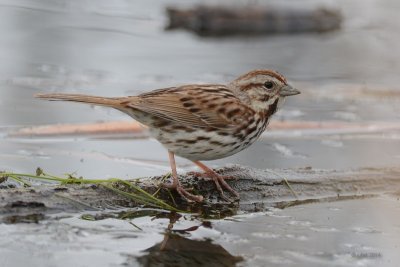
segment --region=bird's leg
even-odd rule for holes
[[[168,151],[169,157],[169,161],[171,168],[172,176],[173,180],[171,184],[165,184],[166,187],[171,188],[177,188],[177,187],[180,183],[178,179],[176,167],[176,164],[174,154],[172,152]]]
[[[224,195],[221,185],[226,189],[229,191],[238,198],[240,197],[238,193],[228,184],[226,182],[224,178],[226,177],[220,175],[210,168],[205,165],[199,161],[193,161],[194,165],[195,164],[203,170],[204,170],[206,176],[212,178],[215,183],[218,190],[223,198],[227,198]]]
[[[171,184],[163,184],[164,187],[172,189],[176,189],[179,194],[186,200],[190,202],[193,201],[198,202],[202,202],[203,200],[203,196],[199,195],[194,195],[190,193],[182,187],[179,181],[177,173],[175,160],[174,153],[173,153],[169,151],[169,160],[171,168],[173,180]]]

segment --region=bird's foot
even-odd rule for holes
[[[189,172],[188,174],[205,179],[212,179],[214,182],[219,192],[222,199],[229,202],[234,202],[234,201],[227,197],[224,193],[223,188],[227,190],[235,196],[235,200],[239,199],[240,198],[239,194],[224,180],[235,179],[235,177],[231,176],[226,176],[220,175],[214,171],[212,170],[213,171],[199,172]]]
[[[216,173],[210,173],[207,175],[210,175],[216,185],[217,188],[220,194],[223,199],[229,202],[233,202],[236,200],[238,200],[240,197],[237,191],[236,191],[225,181],[225,177],[220,175]],[[225,196],[222,187],[230,192],[235,197],[234,201],[233,201],[229,198]]]
[[[190,203],[194,202],[201,203],[204,199],[204,197],[200,195],[195,195],[189,192],[185,189],[182,187],[180,183],[173,183],[169,184],[164,182],[163,187],[171,189],[175,189],[183,199]]]
[[[193,202],[192,201],[200,203],[203,202],[204,198],[202,195],[195,195],[190,193],[181,186],[179,185],[176,189],[177,191],[181,196],[182,197],[189,202]]]

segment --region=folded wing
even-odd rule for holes
[[[208,128],[210,127],[223,129],[239,127],[242,121],[254,115],[254,111],[244,104],[228,89],[222,85],[202,85],[198,86],[194,85],[186,86],[162,89],[139,95],[134,101],[130,101],[122,102],[121,104],[134,109],[144,112],[156,117],[164,119],[171,122],[197,128]]]

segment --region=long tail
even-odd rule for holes
[[[52,101],[69,101],[87,103],[104,106],[114,107],[117,108],[120,104],[122,100],[122,98],[117,98],[93,96],[80,94],[74,94],[54,93],[50,93],[48,94],[36,94],[35,97]]]

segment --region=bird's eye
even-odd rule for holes
[[[264,87],[268,89],[269,89],[273,88],[274,84],[273,82],[269,81],[268,81],[264,83]]]

